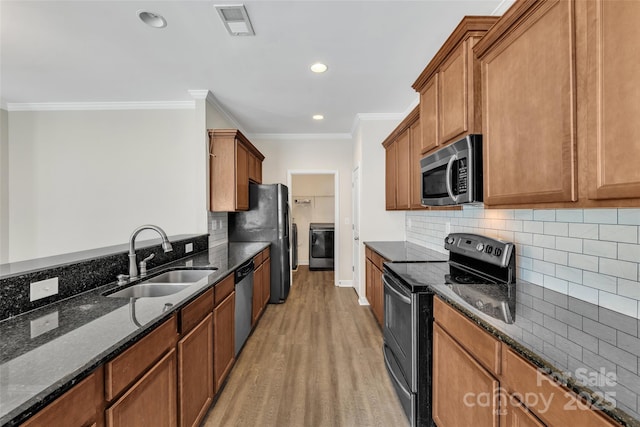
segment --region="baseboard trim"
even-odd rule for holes
[[[358,300],[359,305],[364,306],[368,306],[370,305],[368,301],[365,297],[360,297]]]
[[[338,286],[341,287],[353,287],[353,281],[351,280],[339,280],[338,282]]]

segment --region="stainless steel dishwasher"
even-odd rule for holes
[[[236,294],[235,301],[235,355],[238,355],[248,337],[251,331],[252,306],[254,267],[253,258],[236,269],[235,274],[235,290]]]

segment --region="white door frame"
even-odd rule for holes
[[[352,246],[352,263],[353,275],[352,285],[358,296],[359,300],[362,300],[361,284],[363,283],[363,272],[361,271],[360,260],[361,251],[360,240],[360,189],[361,167],[359,161],[352,172]],[[356,224],[358,228],[356,231]]]
[[[340,221],[339,202],[340,198],[339,189],[339,170],[316,169],[311,170],[287,170],[287,184],[292,197],[292,175],[334,175],[334,222],[335,226],[334,237],[334,286],[340,286],[339,280],[340,250]]]

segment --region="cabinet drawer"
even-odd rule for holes
[[[29,427],[59,425],[71,425],[75,426],[88,425],[102,425],[103,381],[103,371],[101,366],[96,371],[68,391],[21,426],[25,427]]]
[[[220,282],[214,286],[214,306],[218,306],[227,296],[233,292],[235,283],[234,282],[234,274],[232,273]]]
[[[134,381],[138,378],[159,359],[166,351],[175,346],[177,339],[177,323],[176,316],[174,316],[131,347],[111,361],[105,365],[105,398],[110,401],[117,396]]]
[[[373,252],[369,247],[365,246],[365,255],[367,259],[373,260]]]
[[[270,249],[268,246],[267,248],[263,250],[262,255],[263,253],[263,262],[267,260],[270,256]]]
[[[486,368],[496,375],[500,373],[500,365],[501,343],[486,332],[476,325],[463,315],[437,297],[434,300],[434,317],[437,322]]]
[[[259,252],[253,259],[255,268],[256,267],[259,266],[263,261],[263,252]]]
[[[573,393],[554,381],[551,377],[540,371],[533,365],[525,360],[510,349],[505,349],[502,362],[503,372],[500,384],[509,391],[524,396],[538,396],[540,399],[530,399],[528,409],[543,421],[547,425],[592,427],[599,426],[612,426],[617,425],[601,413],[593,410]]]
[[[204,318],[213,311],[214,298],[213,297],[213,289],[210,289],[202,295],[182,309],[180,314],[181,318],[181,334],[184,334],[188,332],[194,327]]]
[[[383,270],[383,263],[387,261],[386,259],[385,259],[377,253],[373,251],[372,256],[372,261],[377,268],[381,271]]]

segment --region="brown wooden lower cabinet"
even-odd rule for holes
[[[544,424],[527,409],[513,394],[501,393],[500,412],[500,427],[544,427]]]
[[[177,400],[176,367],[177,361],[176,352],[173,348],[139,380],[124,393],[106,412],[106,421],[107,427],[120,427],[127,426],[136,427],[143,426],[172,427],[177,424]]]
[[[497,427],[499,423],[499,382],[462,347],[438,325],[434,323],[433,338],[433,376],[432,380],[433,394],[433,419],[439,427],[456,427],[463,426],[486,427]]]
[[[374,251],[367,247],[365,251],[366,255],[365,288],[366,296],[373,314],[378,323],[382,326],[384,322],[384,289],[382,277],[382,263],[388,261]]]
[[[253,285],[252,310],[252,328],[256,323],[258,318],[262,311],[263,293],[263,277],[264,263],[255,268],[254,273]]]
[[[179,419],[181,427],[196,426],[200,424],[211,404],[214,394],[213,369],[213,315],[211,311],[204,319],[178,342],[178,377]],[[214,299],[211,295],[211,304]]]
[[[270,267],[271,260],[269,256],[269,251],[267,248],[266,253],[266,257],[263,264],[262,281],[263,288],[262,297],[263,302],[262,303],[263,310],[269,302],[271,293],[270,289],[271,281],[271,265]]]
[[[104,382],[103,367],[101,366],[95,371],[33,417],[23,424],[24,427],[33,427],[40,426],[44,427],[55,426],[95,426],[100,427],[104,425]]]
[[[235,328],[234,324],[235,318],[235,291],[232,291],[226,298],[215,307],[213,313],[214,333],[213,337],[214,357],[214,392],[218,391],[229,373],[235,361]],[[234,275],[231,275],[232,280]]]

